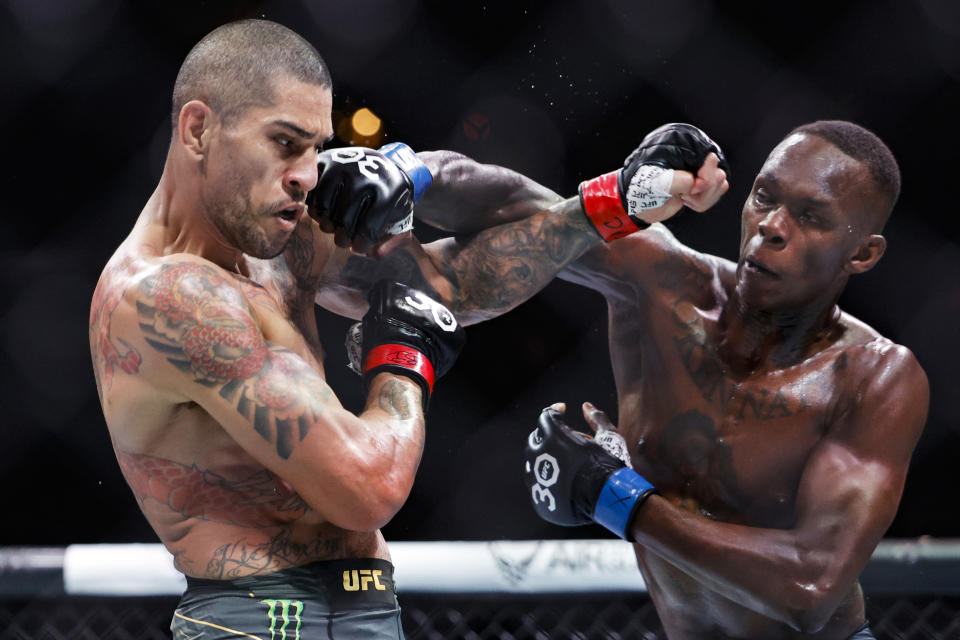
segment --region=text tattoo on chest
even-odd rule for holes
[[[773,388],[746,386],[728,379],[726,371],[721,361],[708,341],[702,319],[695,313],[684,314],[678,309],[686,303],[680,302],[675,307],[673,317],[678,330],[673,336],[673,342],[680,360],[687,372],[704,399],[711,403],[718,403],[724,411],[738,419],[756,419],[765,420],[788,417],[805,411],[811,406],[806,396],[806,384],[802,382],[795,385]],[[690,319],[684,319],[684,315],[690,315]]]

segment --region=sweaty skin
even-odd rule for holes
[[[739,263],[701,254],[681,244],[661,225],[592,250],[560,276],[603,293],[608,303],[610,356],[618,393],[619,431],[626,439],[635,469],[660,491],[645,502],[630,525],[638,563],[667,634],[673,640],[729,638],[846,638],[864,622],[864,600],[857,578],[896,512],[912,451],[925,422],[929,398],[928,382],[913,354],[842,311],[834,304],[850,275],[870,269],[883,253],[883,241],[871,228],[875,198],[867,169],[816,135],[788,137],[768,158],[743,209]],[[473,228],[528,216],[521,201],[502,208],[452,211],[427,197],[417,215],[443,228]],[[614,427],[600,410],[585,404],[584,415],[591,427]],[[445,154],[421,154],[438,169],[442,184]],[[491,175],[479,166],[470,174],[471,190]]]
[[[319,560],[357,557],[390,558],[380,529],[402,505],[410,491],[423,448],[425,429],[420,387],[408,377],[382,373],[372,380],[364,410],[358,416],[344,409],[326,382],[314,304],[357,320],[367,311],[366,292],[379,278],[397,279],[439,298],[466,324],[504,313],[541,289],[561,269],[600,241],[576,205],[563,202],[515,222],[508,237],[498,231],[478,234],[467,242],[447,238],[423,247],[408,232],[372,248],[370,258],[342,249],[306,214],[304,199],[317,182],[317,151],[332,133],[330,90],[282,75],[273,82],[274,104],[250,106],[228,122],[202,101],[190,101],[181,108],[161,180],[129,234],[106,264],[91,302],[89,337],[99,396],[119,465],[147,520],[187,576],[228,579],[271,572]],[[519,182],[508,189],[518,201],[544,203],[544,191]],[[527,270],[528,245],[539,247],[536,268]],[[503,295],[502,274],[512,274],[509,295]]]
[[[344,410],[324,380],[323,353],[316,327],[313,300],[323,270],[336,250],[330,234],[323,234],[305,213],[304,197],[317,182],[317,148],[332,134],[330,89],[282,76],[274,82],[275,104],[253,106],[228,123],[201,101],[188,102],[181,111],[161,180],[130,233],[104,268],[91,305],[90,341],[100,400],[120,467],[148,521],[173,555],[178,569],[194,577],[225,579],[264,573],[323,559],[361,557],[390,558],[379,528],[400,508],[410,489],[423,447],[424,426],[419,387],[410,379],[383,373],[373,380],[364,411],[358,416]]]

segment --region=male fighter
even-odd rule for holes
[[[318,278],[335,245],[306,214],[306,195],[318,183],[318,150],[331,135],[331,83],[325,64],[312,46],[287,28],[265,21],[243,21],[216,29],[193,48],[180,69],[173,94],[173,134],[161,180],[130,233],[107,264],[93,297],[90,327],[91,349],[102,406],[119,464],[147,519],[188,578],[188,588],[171,624],[176,638],[267,637],[402,637],[388,550],[378,530],[398,510],[409,493],[423,448],[425,407],[435,380],[451,366],[463,342],[463,332],[450,312],[418,291],[385,281],[372,288],[363,325],[367,403],[360,416],[344,410],[326,383],[313,309]],[[325,196],[313,200],[319,212],[331,208],[355,220],[355,233],[337,240],[372,249],[411,214],[412,183],[397,166],[362,150],[347,163],[319,154],[325,180],[339,187],[340,200]]]
[[[836,303],[850,276],[870,270],[884,254],[886,242],[881,232],[899,194],[899,171],[890,150],[873,134],[847,121],[820,121],[796,128],[773,149],[756,178],[742,212],[740,252],[737,264],[684,247],[660,224],[623,237],[608,228],[629,225],[627,195],[610,176],[585,182],[570,203],[580,204],[610,242],[591,251],[560,275],[603,293],[608,303],[611,359],[618,392],[619,428],[588,402],[583,415],[608,450],[565,425],[562,404],[546,408],[527,443],[524,475],[534,508],[545,519],[566,526],[596,521],[635,544],[638,564],[669,638],[871,638],[858,577],[896,512],[911,455],[926,419],[929,391],[926,376],[912,353],[839,309]],[[550,197],[523,177],[449,153],[422,154],[435,176],[434,191],[417,206],[417,216],[449,230],[469,230],[536,212]],[[438,199],[462,183],[462,192],[504,195],[468,210],[470,198],[461,198],[456,209]],[[528,250],[525,268],[537,269],[545,262],[528,237],[513,232],[517,256]],[[617,431],[628,454],[616,458]],[[513,193],[538,193],[527,202]]]
[[[332,132],[330,74],[314,48],[295,33],[275,23],[254,20],[232,23],[211,32],[190,51],[179,72],[173,92],[173,133],[162,177],[131,231],[106,266],[93,297],[90,320],[91,352],[103,410],[120,467],[148,520],[189,582],[171,625],[175,638],[275,637],[402,637],[388,549],[378,529],[397,512],[409,493],[423,448],[425,408],[436,378],[449,369],[463,342],[462,329],[446,308],[420,292],[348,266],[352,263],[380,264],[359,254],[399,256],[383,268],[392,278],[428,284],[466,318],[476,320],[507,309],[535,291],[598,239],[579,209],[555,214],[546,225],[533,218],[516,222],[516,227],[574,228],[582,239],[499,303],[499,283],[485,280],[485,268],[513,259],[490,257],[489,243],[503,242],[499,230],[465,244],[446,240],[424,249],[408,234],[413,199],[424,186],[415,159],[356,148],[317,152]],[[323,353],[315,323],[314,298],[331,309],[363,321],[358,362],[369,395],[360,415],[345,411],[324,380]],[[695,178],[685,173],[667,186],[676,197],[692,190]],[[680,208],[652,208],[652,219]],[[707,207],[707,194],[689,194]]]

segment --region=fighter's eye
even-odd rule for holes
[[[760,205],[765,205],[769,204],[773,201],[766,192],[762,189],[758,189],[754,194],[754,200]]]
[[[289,148],[293,142],[289,137],[279,135],[274,137],[275,142],[276,142],[281,146],[285,148]]]

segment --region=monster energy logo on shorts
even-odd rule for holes
[[[269,607],[267,614],[270,621],[270,640],[300,640],[301,614],[304,608],[303,601],[283,599],[266,599],[260,601]],[[295,622],[295,626],[292,630],[292,635],[288,636],[287,629],[291,621]],[[277,629],[278,620],[281,624]]]

